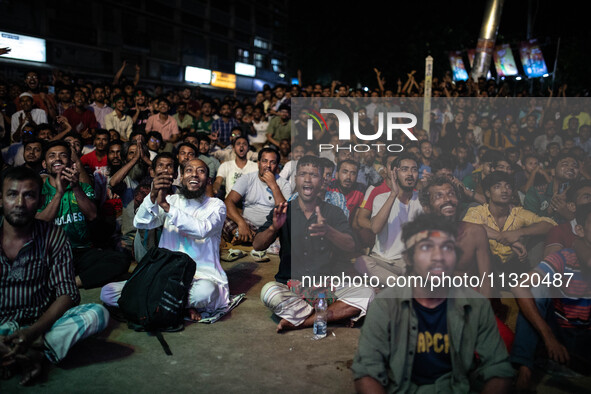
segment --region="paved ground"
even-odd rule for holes
[[[156,338],[129,330],[125,325],[112,320],[107,330],[98,337],[89,339],[76,346],[60,367],[51,366],[46,376],[35,387],[20,389],[17,378],[0,382],[0,393],[26,392],[53,393],[134,393],[193,392],[304,393],[311,390],[321,393],[354,393],[350,364],[357,347],[359,329],[340,326],[329,326],[332,335],[320,341],[312,341],[311,329],[275,334],[277,321],[261,303],[259,297],[262,286],[274,277],[278,266],[278,256],[272,256],[271,262],[257,264],[247,257],[232,263],[222,263],[228,274],[232,294],[246,293],[247,297],[237,308],[213,325],[189,324],[183,332],[163,334],[173,353],[171,357],[165,354]],[[538,393],[578,393],[591,392],[591,377],[571,381],[542,375]],[[99,293],[98,289],[83,292],[83,302],[97,302]]]

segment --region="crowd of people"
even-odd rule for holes
[[[30,383],[40,374],[41,354],[58,363],[76,342],[106,328],[110,311],[115,310],[131,265],[156,246],[186,253],[198,264],[187,302],[187,315],[192,321],[229,305],[231,290],[221,262],[249,258],[262,263],[275,253],[280,261],[275,279],[261,290],[261,301],[281,318],[277,332],[313,326],[315,320],[314,299],[322,292],[329,301],[328,322],[364,320],[359,345],[352,368],[358,392],[427,390],[436,387],[452,392],[466,392],[476,387],[493,392],[531,388],[532,372],[541,347],[555,369],[589,370],[591,319],[591,117],[587,101],[568,98],[565,84],[554,97],[528,97],[525,91],[499,105],[499,100],[516,95],[493,81],[455,83],[448,77],[434,78],[429,126],[421,124],[410,129],[416,140],[402,133],[376,139],[377,145],[399,144],[404,150],[354,149],[361,141],[356,133],[350,142],[339,140],[337,117],[327,114],[324,124],[309,123],[310,109],[337,108],[356,118],[358,130],[369,136],[382,129],[382,112],[421,112],[425,84],[409,72],[407,81],[389,90],[377,69],[378,88],[367,92],[341,84],[277,85],[240,100],[235,97],[210,98],[198,87],[141,87],[138,67],[133,81],[123,78],[124,65],[111,82],[86,81],[58,71],[49,76],[28,70],[21,81],[0,81],[0,136],[2,143],[2,213],[0,257],[0,377],[10,377],[18,366],[23,374],[22,383]],[[445,275],[475,275],[484,279],[476,289],[390,288],[390,279],[414,274],[424,278]],[[307,275],[336,275],[340,273],[376,278],[375,284],[360,286],[303,286],[301,279]],[[553,278],[547,286],[506,286],[501,290],[515,294],[517,303],[501,302],[502,293],[490,274],[515,273],[532,281],[535,275]],[[80,304],[80,289],[101,288],[102,304]],[[518,315],[516,327],[507,324],[512,307]],[[252,245],[250,255],[232,245]],[[334,147],[319,152],[320,143]],[[571,281],[553,279],[571,274]],[[308,98],[302,106],[295,99]]]

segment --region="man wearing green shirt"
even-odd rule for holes
[[[74,264],[76,276],[76,283],[79,287],[90,288],[99,287],[116,279],[128,270],[130,261],[124,254],[119,252],[94,248],[89,237],[89,226],[97,217],[97,208],[94,201],[94,190],[90,185],[79,182],[79,170],[76,165],[72,164],[69,144],[58,139],[47,144],[44,151],[42,165],[49,175],[44,182],[42,190],[42,204],[36,216],[39,220],[52,221],[64,230],[70,242],[74,258]]]
[[[211,132],[211,128],[212,124],[215,119],[212,115],[212,103],[209,101],[204,101],[201,108],[201,116],[197,119],[195,119],[193,127],[196,132],[204,132],[209,135]]]
[[[453,276],[459,250],[455,241],[457,230],[454,223],[433,214],[422,214],[403,227],[402,239],[406,247],[405,258],[410,275],[424,279],[423,284],[410,287],[393,287],[381,292],[370,306],[362,329],[357,353],[352,366],[357,393],[409,392],[426,393],[438,392],[467,393],[473,390],[489,393],[509,392],[514,371],[508,360],[508,354],[499,334],[489,302],[470,288],[460,287],[429,287],[435,282],[434,277]]]
[[[188,114],[187,105],[185,102],[179,102],[177,105],[176,112],[173,116],[181,130],[188,129],[192,128],[194,122],[194,118]]]
[[[273,117],[269,123],[267,130],[267,140],[278,148],[279,148],[281,140],[286,139],[291,140],[291,130],[292,122],[290,118],[290,108],[287,104],[283,104],[279,107],[278,116]]]

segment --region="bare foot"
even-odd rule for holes
[[[516,389],[521,390],[528,390],[530,389],[531,377],[531,371],[528,367],[521,365],[523,366],[520,366],[516,383]]]
[[[27,385],[33,382],[36,378],[40,376],[42,372],[42,366],[43,354],[41,351],[31,348],[24,354],[20,354],[16,356],[16,360],[22,372],[22,378],[19,384],[22,385]]]
[[[277,327],[277,332],[279,333],[285,330],[292,330],[297,328],[297,327],[288,321],[284,319],[282,319],[279,323]]]
[[[192,308],[189,308],[188,310],[190,319],[195,322],[199,322],[201,320],[201,316],[200,313],[198,313],[196,309]]]

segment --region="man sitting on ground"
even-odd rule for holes
[[[47,171],[49,176],[43,184],[42,193],[42,203],[37,214],[37,218],[46,221],[53,221],[64,230],[72,246],[77,285],[86,289],[99,287],[113,280],[128,271],[130,261],[124,254],[114,251],[94,248],[91,241],[89,227],[97,216],[97,209],[94,201],[94,191],[90,185],[79,182],[79,170],[71,161],[71,154],[69,144],[60,140],[51,142],[45,146],[43,166]]]
[[[276,151],[270,148],[264,148],[259,152],[258,171],[241,176],[235,184],[225,201],[228,213],[224,229],[224,238],[230,242],[251,242],[258,228],[264,224],[269,210],[287,200],[291,195],[291,185],[277,174],[279,155]],[[242,199],[245,207],[241,213],[238,209],[238,205]],[[253,252],[253,257],[266,258],[260,253]]]
[[[481,225],[461,221],[458,215],[458,190],[449,178],[441,176],[434,176],[429,179],[420,194],[419,198],[424,211],[440,216],[457,223],[458,227],[457,245],[463,252],[458,256],[455,273],[461,276],[465,274],[481,276],[491,274],[489,246],[486,232]],[[484,296],[491,298],[490,280],[486,280],[478,290]]]
[[[487,300],[471,289],[460,287],[438,287],[432,292],[428,281],[424,286],[391,287],[381,292],[370,307],[362,329],[357,352],[352,368],[357,392],[362,393],[409,392],[434,392],[467,393],[473,390],[489,393],[508,393],[514,373],[508,361],[508,355],[499,335],[491,307]],[[404,226],[402,236],[405,247],[404,255],[410,274],[424,279],[453,275],[460,252],[455,240],[457,235],[455,223],[442,217],[431,214],[423,214]]]
[[[301,294],[296,294],[298,286],[294,286],[297,281],[302,281],[304,275],[336,275],[345,271],[348,264],[339,258],[339,253],[355,251],[355,245],[347,219],[341,210],[317,197],[321,190],[323,169],[318,158],[311,156],[305,156],[298,161],[296,172],[296,189],[299,197],[289,202],[284,202],[273,208],[267,216],[266,223],[260,227],[253,241],[254,250],[265,250],[279,237],[281,246],[279,271],[275,276],[275,281],[267,283],[261,291],[261,301],[282,319],[276,328],[278,332],[289,329],[312,327],[315,318],[314,307],[303,298]],[[368,306],[375,294],[371,288],[342,286],[330,290],[337,300],[328,307],[328,322],[347,320],[355,321],[364,316]]]
[[[357,210],[362,203],[364,196],[362,190],[362,185],[356,182],[359,167],[359,163],[351,159],[347,159],[339,162],[337,166],[336,178],[331,183],[328,189],[328,191],[338,192],[344,195],[346,199],[347,209],[349,213],[349,218],[351,222],[356,214]]]
[[[550,218],[538,216],[522,207],[513,206],[512,201],[514,188],[513,177],[505,172],[494,171],[482,180],[482,188],[488,203],[468,209],[463,221],[483,225],[488,235],[491,252],[494,257],[492,267],[496,272],[504,266],[504,270],[514,270],[518,272],[526,269],[527,252],[523,238],[534,235],[545,235],[556,223]]]
[[[159,247],[187,254],[196,262],[197,266],[187,304],[190,318],[195,321],[200,320],[203,312],[213,312],[228,305],[229,299],[229,290],[227,277],[220,264],[219,247],[226,211],[224,204],[218,199],[205,196],[208,176],[208,166],[201,160],[193,159],[181,164],[182,179],[178,194],[171,194],[172,184],[175,177],[167,171],[154,173],[155,176],[150,193],[139,207],[134,219],[134,226],[139,229],[153,229],[164,225]],[[114,282],[103,287],[101,291],[101,300],[108,306],[116,306],[125,282]],[[157,156],[155,163],[160,162]]]
[[[401,240],[401,226],[423,211],[418,198],[418,193],[414,191],[418,181],[418,162],[415,156],[407,153],[401,155],[391,163],[390,180],[391,190],[380,194],[375,197],[370,221],[372,231],[377,239],[369,256],[360,256],[356,261],[355,267],[360,273],[378,277],[381,285],[386,285],[389,276],[404,275],[406,266],[402,258],[404,246]]]
[[[238,179],[242,176],[249,173],[257,171],[258,167],[256,163],[247,159],[247,155],[249,151],[249,143],[247,137],[237,137],[232,144],[232,149],[236,156],[234,160],[225,161],[220,165],[213,187],[213,191],[214,195],[218,195],[222,186],[225,185],[225,193],[224,197],[227,197]]]
[[[576,224],[575,229],[577,236],[572,248],[566,248],[546,256],[527,276],[527,280],[512,288],[520,309],[516,327],[515,341],[510,361],[519,367],[517,389],[530,389],[531,377],[538,343],[542,340],[546,348],[549,360],[565,364],[572,358],[579,358],[576,362],[571,363],[572,368],[590,369],[589,352],[591,344],[591,258],[591,204],[585,204],[576,208]]]
[[[38,174],[25,166],[7,169],[2,178],[2,197],[3,219],[0,224],[0,377],[5,378],[11,375],[14,364],[19,364],[23,374],[21,384],[29,383],[41,374],[43,352],[52,363],[57,363],[64,359],[71,347],[77,342],[106,328],[110,316],[105,308],[96,304],[77,305],[80,301],[80,296],[74,277],[71,249],[66,234],[58,227],[52,223],[34,219],[42,200],[41,193],[42,180]]]

